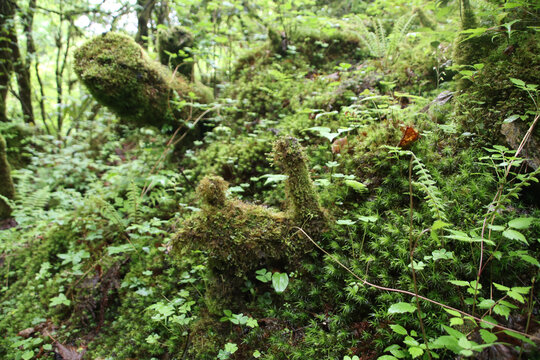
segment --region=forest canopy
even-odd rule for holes
[[[325,359],[348,360],[444,359],[538,359],[540,355],[540,307],[537,284],[540,267],[540,3],[534,0],[371,0],[367,1],[293,0],[0,0],[0,359]]]

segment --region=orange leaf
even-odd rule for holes
[[[406,148],[407,147],[414,142],[420,137],[419,132],[412,127],[408,126],[407,126],[405,130],[402,138],[398,146],[402,148]]]
[[[332,153],[337,154],[335,153],[340,153],[341,151],[348,143],[347,137],[342,137],[344,138],[339,138],[333,141],[331,148],[332,149]]]

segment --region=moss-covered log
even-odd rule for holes
[[[208,267],[211,279],[206,296],[207,305],[210,311],[217,314],[224,308],[237,307],[239,302],[231,300],[242,295],[239,289],[247,276],[254,276],[255,271],[263,267],[274,267],[283,262],[290,256],[286,243],[290,226],[289,222],[284,213],[274,211],[265,207],[253,205],[237,200],[227,199],[226,194],[228,183],[218,176],[211,176],[202,179],[197,189],[197,194],[202,202],[201,210],[192,217],[184,222],[182,229],[177,233],[174,243],[175,251],[181,253],[185,251],[194,249],[208,251],[209,255]]]
[[[158,42],[159,58],[161,63],[166,66],[169,66],[188,79],[192,79],[194,63],[192,49],[195,44],[193,36],[185,27],[178,26],[166,29],[160,29],[158,32]]]
[[[7,160],[6,151],[6,143],[4,138],[0,134],[0,195],[9,199],[13,199],[15,196],[15,190],[11,176],[11,169],[9,164]],[[4,219],[8,218],[11,214],[12,209],[4,200],[0,199],[0,219]]]
[[[173,110],[169,101],[177,98],[191,102],[190,93],[196,95],[198,102],[203,103],[211,101],[212,95],[203,85],[187,82],[182,76],[175,76],[166,68],[157,62],[150,59],[143,49],[129,36],[117,33],[106,33],[89,40],[75,52],[75,71],[92,95],[101,103],[123,118],[140,126],[147,125],[161,126],[167,123],[173,123],[178,119],[186,120],[190,114],[188,105],[179,110]]]

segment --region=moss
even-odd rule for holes
[[[219,313],[226,306],[231,303],[233,298],[238,296],[240,287],[247,276],[254,275],[255,271],[263,267],[277,266],[285,261],[289,255],[286,242],[288,236],[290,225],[288,220],[284,213],[277,212],[268,208],[226,198],[226,190],[228,185],[221,177],[213,176],[202,180],[197,189],[197,193],[202,202],[202,210],[184,222],[183,227],[176,235],[174,243],[174,248],[181,253],[192,249],[208,251],[209,255],[210,284],[206,296],[207,306],[212,313]]]
[[[510,80],[510,78],[520,79],[528,84],[540,84],[540,46],[537,35],[533,33],[521,32],[512,36],[516,49],[513,53],[505,54],[506,44],[502,44],[488,54],[484,60],[484,67],[475,76],[474,81],[459,99],[457,108],[458,118],[467,130],[484,136],[491,141],[501,137],[499,130],[503,120],[513,114],[522,115],[529,111],[534,111],[534,105],[526,91],[517,88]]]
[[[436,26],[436,23],[429,17],[426,14],[421,8],[414,8],[414,13],[418,16],[418,20],[421,26],[424,27],[431,28],[429,29],[435,30]]]
[[[488,35],[476,36],[470,39],[464,40],[470,35],[466,34],[460,33],[455,42],[454,47],[454,52],[453,56],[454,62],[458,65],[473,65],[481,62],[482,60],[492,48],[492,43],[490,38]],[[470,4],[469,0],[460,0],[461,16],[461,31],[477,28],[478,24],[473,10]],[[458,89],[464,89],[470,86],[470,81],[462,78],[458,83]]]
[[[200,85],[190,84],[182,77],[173,75],[170,71],[158,63],[150,59],[143,49],[129,36],[117,33],[107,33],[93,38],[77,49],[74,56],[75,62],[74,68],[76,73],[97,101],[108,107],[121,117],[140,126],[147,125],[161,126],[167,123],[173,123],[176,118],[188,119],[189,113],[189,105],[178,111],[172,111],[169,102],[177,94],[180,99],[190,102],[189,93],[193,92],[198,97],[198,101],[204,103],[210,101],[208,94]]]
[[[192,78],[194,63],[192,49],[195,43],[193,36],[186,28],[179,26],[175,26],[167,29],[160,29],[158,32],[158,45],[160,62],[164,65],[169,66],[173,69],[177,69],[177,71],[188,79]]]
[[[9,122],[7,123],[0,123],[0,135],[3,136],[6,142],[7,146],[6,152],[8,161],[13,169],[18,169],[27,166],[30,162],[32,154],[29,150],[29,146],[36,148],[36,144],[32,143],[34,132],[27,124],[18,124]]]
[[[318,196],[314,188],[308,169],[306,159],[300,144],[296,138],[288,137],[277,141],[274,146],[274,160],[283,170],[288,177],[285,184],[285,190],[287,198],[290,215],[296,225],[304,227],[307,231],[315,234],[319,233],[325,228],[327,220],[326,215],[319,203]]]
[[[0,195],[12,200],[15,196],[15,190],[11,176],[11,168],[6,155],[6,143],[4,138],[0,134]],[[0,219],[8,218],[11,214],[12,209],[10,207],[4,200],[0,199]]]

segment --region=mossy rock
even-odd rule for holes
[[[107,33],[91,39],[75,51],[74,57],[75,61],[74,69],[78,76],[98,102],[106,106],[122,118],[134,123],[139,126],[152,125],[158,127],[168,123],[175,123],[177,119],[188,119],[190,112],[189,106],[185,106],[179,110],[171,110],[170,100],[177,98],[191,102],[190,94],[195,94],[198,102],[203,103],[211,101],[208,91],[201,84],[190,84],[182,76],[174,76],[171,71],[157,62],[150,59],[146,53],[133,39],[126,35],[118,33]]]
[[[303,66],[307,66],[331,71],[335,65],[341,62],[357,62],[366,57],[360,38],[356,32],[346,29],[333,29],[316,30],[312,28],[300,26],[294,26],[294,30],[288,34],[274,29],[269,30],[267,42],[247,52],[238,59],[235,65],[233,73],[235,77],[241,74],[244,69],[256,69],[265,64],[280,59],[284,62],[293,62]]]
[[[180,26],[175,26],[167,29],[160,29],[158,32],[158,41],[159,59],[162,64],[171,68],[181,74],[188,79],[192,79],[194,63],[192,49],[195,44],[194,38],[190,31],[184,27]]]
[[[174,238],[173,245],[175,252],[181,254],[191,250],[204,250],[208,252],[209,260],[208,265],[211,281],[206,295],[208,308],[213,313],[218,313],[224,308],[238,302],[231,300],[240,294],[239,289],[246,278],[254,277],[255,271],[262,268],[281,268],[302,258],[311,247],[306,239],[296,237],[294,227],[300,227],[313,237],[320,235],[327,227],[328,223],[326,213],[321,207],[307,168],[306,159],[298,140],[294,138],[285,138],[277,141],[274,147],[275,161],[288,176],[285,184],[288,210],[282,213],[266,207],[227,198],[226,193],[229,184],[219,176],[212,176],[203,178],[197,188],[197,194],[202,203],[201,210],[186,220]]]
[[[231,270],[235,276],[242,277],[259,268],[282,260],[287,256],[284,246],[284,241],[287,237],[290,224],[285,214],[268,208],[226,198],[226,191],[229,185],[220,176],[205,177],[200,183],[197,189],[197,193],[202,202],[202,210],[183,223],[183,228],[177,233],[175,245],[178,249],[190,248],[209,251],[212,267],[217,270]]]
[[[10,123],[0,123],[0,136],[3,136],[7,144],[6,151],[8,161],[13,169],[18,169],[26,166],[29,164],[32,155],[27,147],[30,145],[34,147],[36,145],[31,143],[34,135],[33,129],[29,126],[25,124]]]
[[[196,191],[202,202],[202,209],[183,223],[182,229],[176,234],[173,244],[175,251],[181,254],[188,250],[203,250],[208,251],[209,260],[208,264],[210,280],[206,296],[206,302],[210,312],[218,314],[225,308],[230,308],[235,303],[234,299],[241,296],[239,290],[245,279],[249,276],[254,276],[256,270],[265,267],[272,267],[284,264],[291,255],[286,242],[288,238],[291,224],[285,214],[265,207],[254,205],[237,200],[231,200],[226,197],[226,192],[228,185],[221,177],[214,176],[204,178],[200,183]]]
[[[521,80],[528,84],[540,84],[540,43],[536,34],[525,32],[521,32],[513,36],[515,49],[512,53],[504,52],[509,46],[504,43],[489,53],[483,60],[484,66],[476,75],[474,81],[459,98],[457,104],[458,117],[465,129],[491,139],[502,139],[500,132],[502,121],[512,115],[533,114],[535,110],[534,105],[527,92],[517,87],[510,79],[513,78]],[[527,118],[532,119],[532,115]]]
[[[14,199],[15,195],[15,189],[11,175],[11,168],[6,155],[6,148],[7,148],[5,139],[0,135],[0,195],[8,199]],[[10,206],[2,199],[0,197],[0,219],[5,219],[10,217],[12,210]]]

